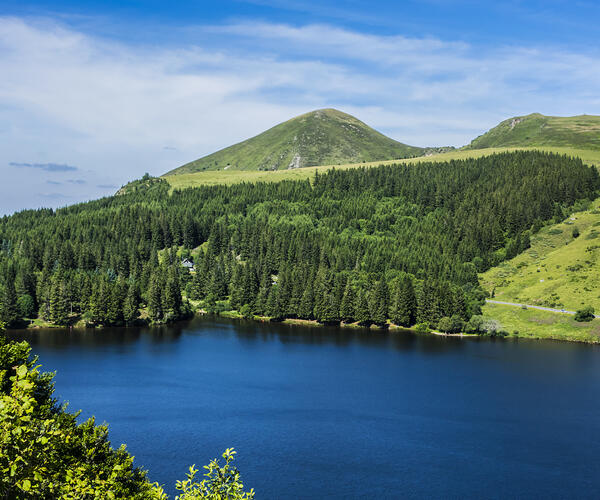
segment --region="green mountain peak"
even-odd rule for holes
[[[275,126],[256,136],[186,164],[165,174],[172,175],[210,170],[276,170],[298,168],[317,165],[354,163],[404,158],[423,155],[423,149],[398,142],[382,134],[351,115],[332,108],[325,108],[303,114]]]
[[[588,115],[581,115],[568,117],[546,116],[539,113],[533,113],[528,115],[509,118],[487,132],[473,140],[465,149],[478,149],[496,147],[517,147],[540,146],[568,147],[582,149],[600,150],[600,116]]]

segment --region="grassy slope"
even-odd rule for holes
[[[596,199],[590,210],[575,213],[562,223],[544,228],[532,237],[532,247],[513,259],[487,271],[480,276],[481,285],[489,291],[495,290],[496,300],[576,310],[585,305],[591,305],[600,312],[600,268],[598,264],[600,256],[600,199]],[[594,335],[600,335],[600,319],[587,327],[562,314],[528,310],[487,304],[484,309],[486,315],[492,316],[496,315],[506,329],[555,338],[561,338],[567,335],[579,338],[582,331],[590,328]],[[580,229],[580,235],[577,239],[572,236],[574,225]],[[552,317],[556,326],[540,328],[540,325],[548,325]]]
[[[575,310],[584,305],[592,305],[600,312],[600,269],[598,262],[600,255],[600,199],[596,199],[591,210],[574,213],[572,217],[561,223],[544,228],[531,238],[532,242],[531,248],[513,259],[505,262],[481,275],[481,284],[489,291],[495,288],[495,299],[502,301],[516,302]],[[573,238],[572,233],[574,225],[580,229],[579,238]]]
[[[584,115],[569,117],[553,117],[535,114],[507,119],[481,136],[473,140],[467,149],[477,149],[493,147],[528,146],[557,146],[596,150],[600,150],[600,116]]]
[[[520,308],[493,304],[487,304],[484,308],[484,317],[498,320],[511,336],[515,336],[516,331],[519,337],[578,341],[600,343],[600,320],[596,319],[591,322],[579,323],[574,320],[574,316],[530,309],[524,310]]]
[[[288,169],[292,163],[296,167],[380,160],[395,158],[404,158],[423,154],[423,149],[402,144],[376,131],[351,115],[332,109],[324,109],[301,115],[276,126],[254,137],[189,163],[165,174],[169,175],[211,170],[271,170]]]
[[[240,171],[230,170],[210,171],[162,176],[176,189],[182,189],[188,187],[194,187],[202,185],[229,184],[244,182],[276,181],[293,179],[299,180],[313,177],[316,170],[323,171],[332,168],[340,168],[344,169],[365,166],[369,167],[383,164],[400,163],[418,163],[426,161],[446,161],[483,156],[500,152],[513,151],[519,149],[533,149],[531,148],[489,148],[480,150],[460,150],[428,156],[399,160],[378,161],[362,163],[348,163],[340,165],[327,165],[297,169],[290,169],[274,171]],[[589,151],[563,147],[541,147],[536,149],[554,152],[582,158],[586,163],[600,166],[600,151]]]

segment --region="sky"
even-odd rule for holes
[[[600,114],[600,1],[482,1],[471,0],[378,1],[246,0],[196,1],[66,0],[50,1],[2,0],[0,7],[0,215],[28,208],[57,207],[113,194],[122,185],[147,173],[158,176],[180,165],[257,134],[296,115],[319,108],[333,107],[351,114],[398,141],[419,146],[462,146],[508,117],[538,112],[549,115]]]

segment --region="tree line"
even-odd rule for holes
[[[232,308],[246,315],[259,314],[279,319],[294,317],[328,322],[393,323],[410,326],[416,323],[459,325],[478,312],[483,296],[476,274],[529,248],[529,236],[547,222],[565,219],[573,205],[596,197],[600,183],[597,171],[577,159],[541,152],[523,151],[465,160],[327,171],[309,180],[207,186],[170,192],[164,179],[146,178],[131,184],[119,195],[55,210],[28,210],[0,219],[0,321],[15,327],[25,318],[39,318],[64,325],[79,317],[90,324],[119,325],[143,321],[157,323],[175,320],[191,313],[187,299],[201,301],[205,309]],[[193,260],[195,273],[181,266],[182,256]]]

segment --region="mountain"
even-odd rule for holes
[[[298,116],[276,126],[254,137],[191,162],[164,174],[171,175],[197,172],[207,170],[277,170],[319,165],[353,163],[395,159],[423,155],[424,149],[400,143],[378,132],[352,116],[334,109],[321,109]]]
[[[476,149],[498,147],[553,146],[600,150],[600,116],[588,115],[582,115],[570,117],[559,117],[547,116],[537,113],[524,116],[509,118],[487,132],[473,140],[465,149]]]

